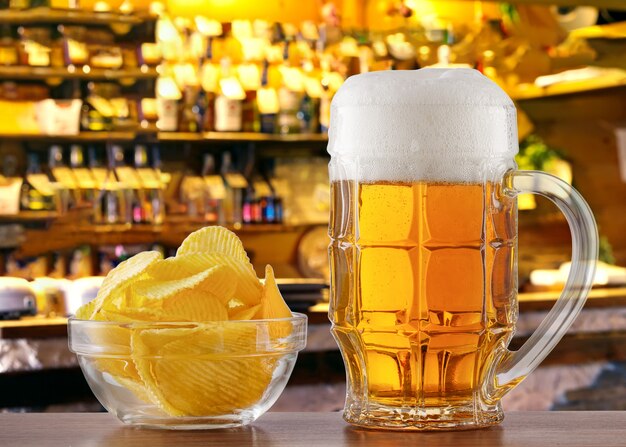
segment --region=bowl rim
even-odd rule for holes
[[[152,329],[161,330],[184,328],[188,329],[219,328],[231,323],[238,325],[248,325],[252,323],[254,328],[261,328],[265,331],[271,329],[270,324],[293,323],[293,332],[281,341],[267,341],[263,344],[257,344],[257,351],[238,355],[231,355],[231,357],[246,357],[297,353],[306,347],[308,320],[307,315],[300,313],[293,313],[292,317],[288,318],[257,320],[227,320],[203,322],[116,322],[77,319],[73,318],[68,319],[68,344],[69,350],[79,356],[126,359],[134,354],[130,351],[126,352],[126,346],[119,350],[120,346],[104,349],[106,345],[87,343],[77,340],[82,340],[82,334],[90,330],[109,328],[123,328],[133,330],[148,330]],[[161,356],[149,355],[142,355],[141,358],[161,358]]]
[[[126,322],[118,321],[107,321],[79,319],[74,316],[70,316],[67,321],[68,326],[73,324],[88,325],[118,326],[133,327],[158,326],[183,326],[196,325],[201,326],[222,325],[226,323],[239,325],[248,324],[265,324],[285,322],[308,322],[308,315],[297,312],[292,312],[292,317],[279,318],[273,319],[227,320],[199,321],[130,321]]]

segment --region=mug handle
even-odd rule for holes
[[[508,351],[495,369],[494,382],[495,388],[489,397],[497,401],[519,383],[541,363],[562,338],[580,312],[586,301],[588,293],[592,286],[598,254],[598,233],[594,217],[590,208],[578,191],[559,178],[541,171],[517,171],[511,170],[505,174],[502,185],[502,192],[509,197],[515,197],[521,193],[531,193],[543,196],[552,201],[565,216],[571,232],[572,246],[572,263],[563,292],[541,324],[518,351]]]

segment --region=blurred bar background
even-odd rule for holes
[[[344,363],[329,332],[327,238],[329,199],[326,146],[332,96],[347,77],[367,71],[452,66],[476,68],[499,84],[517,102],[521,169],[543,169],[572,183],[590,203],[600,227],[601,262],[594,290],[579,320],[539,370],[505,399],[505,410],[609,410],[626,409],[626,197],[626,3],[621,0],[515,0],[510,2],[425,0],[212,0],[128,1],[0,0],[0,275],[0,411],[91,411],[100,409],[67,346],[66,317],[95,295],[104,274],[138,251],[153,249],[171,256],[187,233],[206,225],[222,224],[239,234],[260,276],[266,263],[274,265],[284,297],[292,309],[308,313],[310,321],[309,345],[300,357],[290,384],[273,410],[325,411],[342,409],[345,390]],[[567,223],[550,203],[529,196],[520,199],[519,230],[520,320],[512,348],[519,347],[551,307],[563,284],[571,249]]]

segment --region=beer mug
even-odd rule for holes
[[[544,172],[516,170],[514,157],[518,150],[516,112],[513,102],[497,85],[473,69],[432,69],[412,71],[388,71],[363,74],[349,78],[333,98],[329,136],[331,195],[330,237],[331,295],[329,318],[347,370],[347,393],[343,419],[355,425],[372,428],[419,430],[456,429],[484,427],[499,423],[503,418],[500,399],[535,369],[560,340],[582,308],[593,280],[598,249],[596,224],[587,203],[569,184]],[[548,197],[566,216],[572,235],[572,265],[563,293],[537,330],[518,351],[508,351],[517,318],[517,194],[532,193]]]

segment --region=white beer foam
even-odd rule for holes
[[[367,73],[349,77],[332,100],[328,150],[332,157],[330,168],[331,180],[352,179],[363,181],[452,181],[475,182],[499,177],[508,168],[514,166],[513,157],[518,151],[516,110],[512,101],[500,87],[476,70],[461,68],[452,69],[427,68],[413,71],[383,71]]]

